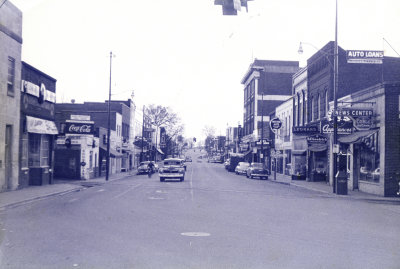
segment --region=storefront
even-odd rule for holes
[[[52,183],[54,171],[54,152],[55,136],[59,133],[54,120],[54,104],[56,101],[56,80],[46,74],[22,61],[21,99],[20,128],[20,143],[19,147],[20,153],[19,189],[31,185],[43,185]]]
[[[327,175],[328,167],[327,168],[328,162],[328,148],[327,143],[328,139],[325,135],[319,134],[315,134],[317,135],[307,136],[308,150],[308,180],[313,182],[318,181],[328,181]]]
[[[90,120],[90,116],[80,115],[71,115],[69,120],[60,123],[60,133],[63,135],[58,137],[55,152],[55,177],[66,179],[81,179],[85,180],[99,176],[99,167],[98,163],[99,157],[99,139],[94,136],[94,122]]]

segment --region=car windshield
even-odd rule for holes
[[[261,163],[254,163],[253,162],[252,167],[257,168],[263,169],[261,168],[263,168],[263,164]]]
[[[164,165],[168,166],[170,165],[174,165],[178,166],[181,165],[181,161],[175,160],[167,160],[169,161],[164,161]]]
[[[149,161],[145,161],[147,162],[141,162],[140,165],[141,166],[147,165],[151,162]]]

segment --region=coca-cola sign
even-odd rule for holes
[[[86,123],[72,123],[72,122],[66,124],[66,130],[65,128],[66,133],[73,134],[94,134],[94,124]]]

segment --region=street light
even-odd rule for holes
[[[112,65],[112,57],[114,56],[112,52],[110,52],[110,66],[109,85],[109,90],[108,109],[108,119],[107,138],[107,146],[106,165],[106,181],[110,180],[109,179],[109,174],[110,156],[110,126],[111,128],[110,118],[111,110],[110,112],[111,93],[111,83]]]
[[[335,16],[335,32],[334,51],[334,55],[333,53],[334,59],[333,68],[334,74],[333,89],[333,98],[334,102],[333,109],[333,182],[332,186],[333,188],[333,193],[337,193],[337,184],[336,180],[337,168],[338,141],[337,136],[338,136],[337,117],[337,102],[338,80],[338,43],[337,39],[338,33],[338,2],[339,1],[335,0],[336,5]],[[302,54],[303,52],[302,44],[306,44],[310,45],[318,50],[315,46],[309,43],[300,42],[300,45],[298,51],[299,54]],[[330,61],[326,52],[320,51],[324,53],[332,68],[332,64]]]

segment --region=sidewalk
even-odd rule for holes
[[[348,190],[348,195],[336,195],[333,191],[332,187],[325,182],[310,182],[303,180],[292,180],[290,176],[284,175],[277,173],[276,175],[276,179],[275,181],[273,172],[269,177],[269,181],[282,184],[293,186],[310,190],[318,192],[329,195],[333,197],[352,199],[361,200],[371,201],[394,202],[398,202],[400,205],[400,197],[383,197],[379,196],[358,191],[359,190]]]
[[[78,191],[87,187],[104,184],[107,183],[104,177],[106,176],[87,180],[75,180],[55,179],[53,184],[46,185],[40,186],[31,186],[21,189],[13,191],[9,191],[0,193],[0,210],[22,204],[37,200],[43,199],[47,197],[66,194],[71,192]],[[109,182],[131,176],[132,176],[136,173],[133,169],[132,171],[110,175],[108,183]]]

